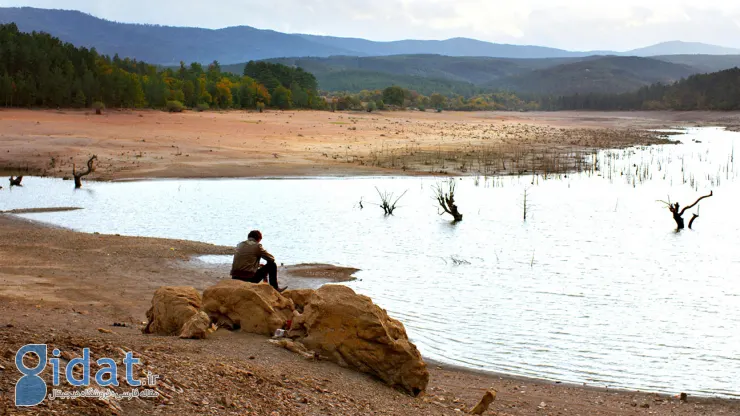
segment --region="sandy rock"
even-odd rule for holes
[[[307,303],[309,299],[316,291],[312,289],[299,289],[295,290],[287,290],[281,294],[286,297],[291,299],[294,303],[295,309],[301,313],[303,313],[304,308]]]
[[[191,317],[185,324],[180,334],[180,338],[187,339],[205,339],[209,332],[210,322],[211,324],[210,317],[205,312],[201,311]]]
[[[192,287],[161,287],[156,291],[152,300],[152,306],[147,312],[147,317],[148,321],[143,331],[145,333],[164,335],[179,335],[185,323],[198,313],[202,303],[199,293]]]
[[[397,386],[414,395],[418,395],[426,389],[429,377],[426,365],[416,347],[409,341],[402,323],[387,316],[387,312],[374,304],[370,298],[357,294],[350,288],[338,285],[326,285],[317,290],[309,299],[302,314],[294,319],[289,336],[299,333],[306,334],[298,340],[309,349],[315,351],[341,365],[374,375],[390,385]]]
[[[294,307],[291,299],[282,296],[270,286],[263,284],[253,284],[235,280],[225,280],[206,289],[203,294],[203,310],[219,326],[230,328],[241,328],[242,331],[246,332],[272,336],[276,329],[283,328],[288,320],[292,319]]]
[[[487,411],[491,403],[495,400],[496,396],[496,391],[491,390],[486,392],[480,401],[470,412],[470,414],[477,415],[481,415]]]

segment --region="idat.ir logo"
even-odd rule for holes
[[[23,376],[16,382],[15,393],[15,406],[35,406],[41,403],[47,396],[47,383],[40,377],[49,363],[52,368],[52,384],[60,387],[62,372],[67,383],[73,387],[89,387],[91,383],[90,362],[90,348],[83,349],[82,357],[72,358],[62,370],[61,353],[57,348],[52,351],[52,357],[48,358],[48,348],[46,344],[27,344],[18,350],[15,357],[15,365]],[[135,389],[130,392],[121,394],[108,390],[89,389],[71,392],[54,389],[52,393],[48,395],[49,399],[66,398],[93,397],[106,398],[113,395],[117,398],[150,397],[154,395],[155,390],[146,390],[142,393]],[[95,361],[99,368],[94,377],[95,385],[102,387],[118,387],[118,369],[115,359],[104,357]],[[133,378],[134,372],[134,365],[140,364],[140,359],[134,358],[132,352],[126,352],[123,361],[125,368],[126,383],[132,387],[139,387],[143,385],[154,386],[159,376],[149,374],[144,382]],[[26,366],[23,358],[30,358],[35,356],[39,359],[35,366]],[[75,376],[75,369],[81,365],[81,375]]]

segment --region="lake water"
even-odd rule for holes
[[[334,178],[242,180],[171,180],[85,184],[85,188],[75,191],[71,182],[56,179],[24,178],[24,187],[0,190],[0,210],[40,207],[79,206],[81,211],[22,215],[81,231],[188,239],[235,246],[252,228],[264,231],[264,245],[283,263],[320,262],[360,268],[359,280],[347,284],[371,298],[405,324],[410,336],[425,356],[443,362],[509,374],[596,385],[671,393],[740,397],[740,183],[734,163],[734,146],[740,144],[740,134],[704,127],[674,137],[683,144],[600,152],[589,172],[559,176],[476,178],[457,178],[457,201],[465,220],[457,224],[438,214],[431,188],[439,178]],[[672,217],[661,200],[679,201],[684,206],[712,189],[714,196],[701,202],[694,229],[676,233]],[[399,194],[407,190],[394,216],[385,217],[378,206],[377,188]],[[523,196],[526,189],[529,215],[523,221]]]

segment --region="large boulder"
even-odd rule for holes
[[[209,332],[211,322],[209,317],[204,311],[200,311],[191,317],[184,325],[179,338],[188,339],[202,339],[206,338]]]
[[[180,335],[183,327],[192,317],[198,313],[202,303],[199,293],[192,287],[161,287],[156,291],[152,300],[152,306],[146,313],[148,321],[146,326],[143,330],[144,333],[163,335]]]
[[[316,291],[312,289],[297,289],[295,290],[287,290],[282,293],[283,296],[291,299],[294,303],[295,309],[301,313],[303,313],[304,308],[310,298]]]
[[[409,341],[403,325],[398,321],[389,317],[386,311],[374,304],[370,298],[357,294],[349,287],[338,285],[325,285],[316,291],[309,297],[303,313],[295,317],[288,335],[292,338],[296,338],[308,348],[341,365],[374,375],[390,385],[399,387],[415,396],[426,390],[429,378],[427,367],[415,345]]]
[[[288,320],[292,319],[294,307],[292,300],[284,297],[269,285],[248,283],[233,279],[221,281],[217,284],[206,289],[203,294],[203,311],[207,313],[211,320],[215,322],[220,326],[235,329],[239,328],[245,332],[272,336],[276,329],[283,328]]]

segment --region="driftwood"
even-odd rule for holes
[[[490,405],[496,398],[497,394],[495,390],[491,390],[486,392],[481,400],[469,413],[473,415],[481,415],[487,411]]]
[[[82,187],[81,178],[90,174],[95,170],[93,163],[97,159],[97,155],[93,155],[87,162],[87,171],[76,172],[76,167],[73,163],[73,173],[75,185],[75,189],[78,189]]]
[[[702,200],[709,197],[713,196],[713,190],[708,195],[702,196],[693,203],[681,209],[679,203],[671,204],[669,202],[661,201],[668,205],[669,210],[672,214],[673,218],[677,225],[677,230],[685,229],[685,223],[683,217],[684,213],[698,204]],[[694,214],[689,222],[689,228],[691,229],[695,219],[699,217],[698,214]]]
[[[15,177],[14,176],[10,176],[9,180],[11,189],[14,186],[22,187],[21,181],[22,183],[23,176],[19,176]]]
[[[438,213],[442,215],[445,213],[452,215],[455,222],[461,221],[463,219],[463,215],[459,211],[454,199],[455,190],[456,184],[454,179],[449,179],[447,189],[444,188],[443,184],[438,184],[433,187],[435,193],[435,197],[442,211]]]

